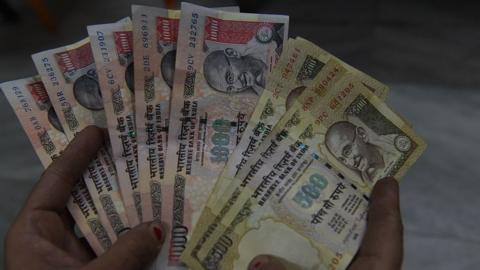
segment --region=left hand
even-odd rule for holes
[[[6,260],[6,269],[10,270],[25,269],[79,269],[86,270],[105,269],[126,270],[141,269],[147,267],[154,259],[159,252],[165,237],[165,231],[159,223],[146,223],[139,225],[120,237],[114,245],[104,254],[96,259],[86,246],[76,237],[73,231],[73,223],[65,207],[73,187],[104,142],[103,132],[99,129],[94,127],[88,127],[79,133],[66,149],[63,154],[48,167],[34,187],[23,208],[10,228],[5,240]]]

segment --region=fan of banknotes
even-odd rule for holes
[[[385,104],[388,87],[301,37],[288,39],[289,16],[239,13],[237,6],[213,9],[183,2],[180,11],[136,5],[132,6],[132,17],[109,24],[87,26],[88,37],[74,44],[36,53],[31,57],[40,75],[4,83],[0,85],[44,166],[48,166],[80,131],[90,125],[108,128],[110,144],[101,149],[73,190],[67,206],[81,232],[98,256],[108,249],[121,233],[142,222],[155,220],[167,223],[171,231],[156,264],[160,269],[187,267],[194,269],[245,269],[252,258],[261,253],[282,257],[303,269],[345,269],[359,248],[365,229],[369,194],[376,181],[388,175],[400,179],[424,151],[426,144],[412,129],[412,125]]]

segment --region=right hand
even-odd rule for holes
[[[370,199],[370,207],[368,215],[367,230],[360,248],[356,256],[347,270],[401,270],[403,251],[403,228],[401,218],[399,203],[399,191],[398,182],[392,178],[387,178],[378,181],[373,190]],[[289,269],[286,262],[282,259],[267,255],[261,255],[254,258],[247,269],[252,270],[285,270]]]

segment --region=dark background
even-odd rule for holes
[[[310,40],[347,62],[390,86],[391,92],[387,102],[408,120],[429,145],[427,151],[401,182],[401,196],[405,230],[405,269],[439,270],[444,269],[476,269],[480,263],[480,258],[477,254],[480,249],[480,195],[480,93],[480,23],[479,19],[480,4],[467,1],[374,1],[267,0],[263,1],[240,1],[242,11],[290,14],[290,37],[300,36]],[[87,36],[85,25],[112,22],[130,14],[130,3],[164,6],[164,1],[91,0],[75,1],[45,0],[51,22],[42,22],[32,3],[43,2],[36,0],[14,1],[8,2],[18,14],[10,19],[0,14],[0,36],[0,82],[35,75],[35,70],[30,58],[32,53],[72,43]],[[0,231],[3,236],[41,172],[42,168],[4,96],[0,94]],[[192,2],[213,6],[236,5],[237,1],[199,1]]]

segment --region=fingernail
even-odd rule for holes
[[[261,269],[260,268],[261,266],[265,264],[264,263],[260,261],[256,262],[253,266],[253,270]]]
[[[159,223],[153,223],[152,226],[153,232],[156,238],[159,242],[163,242],[164,230],[161,224]]]
[[[162,232],[160,228],[154,227],[154,232],[157,239],[157,240],[161,241],[162,239]]]
[[[128,234],[128,230],[129,232],[131,228],[127,227],[118,232],[118,236],[122,236],[126,234],[127,232]]]
[[[261,255],[262,256],[257,256],[252,262],[249,267],[249,270],[258,270],[263,268],[266,264],[270,262],[271,258],[269,256]]]

